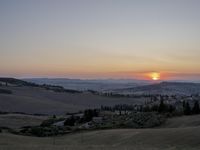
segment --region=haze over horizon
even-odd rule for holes
[[[110,78],[114,79],[171,80],[200,80],[200,63],[199,59],[200,53],[200,1],[196,0],[170,0],[166,1],[156,0],[142,0],[138,1],[124,0],[103,0],[99,1],[87,0],[55,0],[57,1],[49,0],[38,1],[30,0],[18,0],[14,1],[0,0],[0,76],[19,77],[45,77],[56,78],[60,77],[67,78],[96,79],[100,79]],[[151,74],[157,73],[156,77]]]

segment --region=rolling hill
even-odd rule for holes
[[[162,83],[148,85],[135,87],[131,88],[120,89],[114,90],[115,93],[128,94],[139,94],[137,95],[144,94],[155,94],[172,95],[187,95],[196,94],[200,94],[200,83],[193,83],[175,82],[160,82]]]
[[[34,86],[32,87],[38,86],[38,85],[34,83],[21,80],[14,78],[0,77],[0,85],[8,85],[23,86]]]
[[[5,150],[9,150],[13,149],[18,150],[25,150],[27,149],[32,150],[36,149],[43,150],[43,149],[47,150],[62,150],[64,149],[69,150],[73,149],[74,150],[85,150],[89,149],[94,150],[130,150],[128,149],[135,150],[200,150],[200,144],[199,140],[200,136],[200,127],[198,126],[189,127],[183,127],[171,128],[147,129],[122,129],[102,130],[82,132],[73,134],[69,134],[64,136],[50,137],[44,138],[34,137],[15,135],[7,133],[0,133],[0,149]],[[178,123],[181,124],[181,122]]]
[[[99,95],[95,95],[89,92],[75,92],[75,93],[70,90],[64,90],[60,87],[42,86],[35,85],[33,86],[27,82],[19,82],[19,79],[14,83],[12,79],[12,84],[9,82],[9,86],[2,85],[0,88],[12,92],[10,93],[0,93],[0,111],[13,112],[35,113],[46,114],[63,114],[67,112],[76,112],[80,110],[83,110],[87,108],[98,108],[102,105],[108,106],[112,106],[118,104],[131,104],[142,103],[144,100],[139,100],[135,98],[127,98],[123,97],[119,98],[101,96]],[[10,80],[5,80],[10,82]],[[59,89],[58,91],[54,89]]]
[[[19,150],[27,150],[25,149],[34,150],[36,149],[41,150],[72,150],[84,150],[88,149],[95,150],[128,150],[126,149],[136,150],[200,150],[200,115],[195,115],[193,116],[186,116],[170,118],[162,125],[160,127],[143,129],[122,129],[102,130],[84,131],[62,136],[48,137],[36,137],[16,135],[9,133],[5,130],[0,134],[0,150],[10,150],[14,149]],[[112,105],[124,103],[130,104],[141,103],[145,101],[145,99],[130,98],[122,97],[108,97],[97,95],[87,92],[78,92],[74,93],[69,90],[65,91],[61,90],[60,92],[51,89],[58,88],[60,91],[60,87],[50,86],[50,89],[45,86],[29,85],[30,83],[17,81],[7,82],[10,80],[2,81],[1,79],[2,86],[1,84],[0,89],[11,91],[11,93],[0,93],[0,111],[20,112],[31,113],[60,114],[82,110],[86,108],[92,108],[99,107],[102,105]],[[183,94],[184,91],[189,90],[187,94],[194,92],[198,92],[199,84],[187,83],[163,83],[139,87],[135,88],[125,89],[122,90],[133,92],[166,92]],[[17,114],[5,114],[0,116],[1,126],[7,126],[13,128],[29,125],[39,125],[45,118],[45,116],[37,116]],[[3,83],[8,82],[8,86]]]
[[[75,79],[59,78],[30,78],[28,79],[22,79],[25,81],[32,82],[40,85],[44,84],[48,84],[61,86],[67,89],[82,90],[80,91],[90,90],[101,91],[105,91],[115,89],[127,88],[139,86],[143,85],[147,85],[151,84],[151,81],[144,80],[140,80],[116,79],[117,80],[113,79],[91,80]]]

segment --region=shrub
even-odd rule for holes
[[[66,119],[64,123],[65,126],[74,126],[74,125],[76,121],[76,120],[73,115],[72,116]]]
[[[192,113],[195,114],[199,114],[200,113],[199,102],[197,101],[195,101],[194,106],[192,110]]]
[[[184,108],[184,114],[187,115],[191,115],[191,111],[190,104],[187,102],[186,101]]]
[[[5,94],[12,94],[12,91],[10,90],[4,89],[0,89],[0,93]]]
[[[62,121],[65,119],[63,118],[56,118],[55,114],[54,116],[49,118],[49,119],[43,121],[40,126],[43,127],[48,127],[55,123],[55,122]]]
[[[53,127],[46,127],[36,126],[34,127],[24,127],[20,132],[21,134],[26,135],[32,135],[40,137],[52,136],[60,134],[59,133],[59,129],[56,127],[51,126]]]
[[[83,116],[84,120],[84,121],[89,122],[87,121],[91,121],[93,117],[98,117],[99,112],[98,111],[97,109],[88,109],[84,111],[84,118]]]

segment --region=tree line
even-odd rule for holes
[[[142,105],[134,105],[120,104],[113,106],[101,106],[101,110],[104,111],[119,111],[120,116],[121,115],[123,111],[124,113],[125,114],[130,111],[141,112],[153,112],[164,113],[168,113],[172,114],[173,112],[174,116],[177,112],[182,113],[182,115],[189,115],[200,114],[200,112],[199,101],[194,101],[193,107],[192,104],[188,102],[190,101],[183,101],[181,106],[176,107],[176,105],[170,104],[165,103],[163,99],[161,99],[159,103],[160,104]]]

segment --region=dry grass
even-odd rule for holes
[[[16,135],[5,132],[0,133],[0,150],[72,150],[200,150],[200,115],[194,116],[187,116],[169,119],[161,128],[153,129],[122,129],[106,130],[92,131],[70,134],[63,136],[42,138]],[[92,95],[90,94],[80,94],[58,93],[37,88],[19,87],[12,87],[13,94],[9,95],[3,94],[0,95],[0,110],[4,109],[10,111],[24,111],[30,113],[39,113],[46,112],[50,114],[53,113],[62,113],[65,111],[72,111],[84,108],[98,106],[102,104],[109,105],[122,102],[130,103],[134,103],[138,102],[137,99],[117,98],[110,98]],[[8,115],[0,115],[0,126],[7,126],[13,128],[28,125],[38,124],[45,118],[40,118],[35,116],[21,115],[15,115],[12,114]]]
[[[200,115],[191,115],[193,116],[189,116],[175,117],[171,118],[166,121],[167,122],[160,127],[173,128],[188,127],[200,126]]]
[[[31,115],[15,114],[3,114],[1,115],[0,116],[0,127],[6,127],[10,128],[15,129],[25,126],[33,126],[40,125],[46,118],[47,120],[47,116],[35,116]]]
[[[136,150],[161,150],[159,149],[168,150],[196,150],[200,149],[200,127],[190,127],[188,128],[181,128],[159,129],[121,129],[109,130],[93,131],[81,133],[72,134],[64,136],[56,137],[42,138],[21,136],[4,133],[0,134],[0,150],[23,150],[27,149],[31,150],[35,149],[40,150],[66,150],[70,149],[77,150],[81,149],[86,150],[86,149],[103,150],[111,149],[122,150],[124,149],[127,150],[131,149]]]
[[[200,150],[200,128],[199,124],[195,124],[200,120],[200,115],[195,116],[186,116],[169,119],[163,127],[164,128],[148,129],[121,129],[105,130],[91,131],[69,134],[64,136],[50,137],[41,138],[37,137],[23,136],[10,134],[5,132],[0,134],[0,150],[36,150],[34,149],[41,150],[89,150],[87,149],[96,150],[158,150]],[[12,119],[12,115],[8,115],[8,119],[10,116]],[[23,115],[19,117],[24,117]]]
[[[68,93],[58,93],[40,88],[34,87],[4,87],[5,89],[9,89],[14,93],[12,94],[0,94],[0,110],[3,111],[19,112],[34,113],[56,114],[63,114],[67,112],[75,112],[89,108],[100,107],[101,105],[110,106],[123,103],[124,104],[133,104],[140,103],[144,102],[145,99],[128,98],[117,98],[113,97],[113,98],[102,96],[94,95],[90,93],[78,93],[74,94]]]

